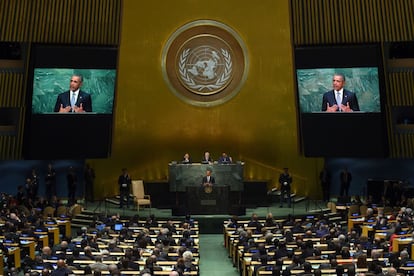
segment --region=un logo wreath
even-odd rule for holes
[[[208,20],[197,20],[189,23],[181,27],[171,35],[163,49],[162,58],[162,65],[163,77],[171,91],[182,100],[193,105],[208,107],[224,103],[232,98],[238,93],[247,77],[248,67],[248,62],[247,51],[242,40],[236,32],[228,26],[216,21]]]
[[[221,49],[221,52],[224,57],[225,62],[225,66],[224,73],[219,77],[217,79],[214,84],[197,84],[189,75],[186,67],[187,65],[187,58],[190,53],[190,49],[185,49],[180,56],[179,67],[179,71],[182,81],[189,87],[194,90],[201,91],[206,89],[210,91],[218,90],[223,88],[229,80],[232,74],[232,63],[231,56],[226,49]]]

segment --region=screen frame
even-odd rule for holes
[[[81,45],[33,43],[30,48],[30,56],[28,68],[26,94],[26,105],[27,109],[26,116],[23,147],[23,158],[28,159],[63,159],[96,158],[107,158],[111,155],[113,122],[116,103],[118,70],[118,47],[113,45]],[[101,113],[61,113],[33,114],[32,110],[34,75],[35,68],[101,69],[115,69],[115,81],[113,95],[112,114]],[[69,79],[67,85],[69,90]]]
[[[300,151],[307,157],[387,157],[389,153],[385,108],[386,99],[385,90],[385,76],[383,62],[383,52],[382,45],[378,43],[371,43],[367,44],[314,45],[295,47],[294,52],[295,65],[294,72],[296,98],[300,145]],[[347,68],[366,68],[371,67],[378,68],[378,79],[380,108],[379,112],[328,113],[324,112],[302,112],[298,85],[297,70],[304,69],[313,69],[330,68],[334,69]],[[335,148],[329,146],[335,142],[340,145]],[[333,125],[339,120],[343,125]]]

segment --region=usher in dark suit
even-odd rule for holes
[[[77,100],[75,105],[79,107],[82,103],[83,110],[86,112],[92,112],[92,102],[90,94],[80,90],[78,95]],[[58,95],[55,106],[54,111],[55,112],[59,112],[61,104],[63,107],[64,108],[68,106],[71,106],[70,95],[70,91],[66,91]]]
[[[349,107],[354,111],[360,111],[358,101],[355,93],[345,89],[343,89],[342,102],[342,104],[346,106],[348,102],[349,103]],[[322,108],[322,112],[327,110],[327,104],[328,102],[330,107],[336,104],[336,96],[334,90],[331,90],[323,94]]]

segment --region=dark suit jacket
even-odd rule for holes
[[[346,106],[348,102],[350,107],[353,111],[360,111],[359,106],[357,99],[356,94],[348,90],[344,89],[343,91],[342,104]],[[330,107],[336,104],[336,100],[334,92],[334,90],[327,91],[329,92],[324,93],[322,103],[322,111],[326,111],[327,109],[327,104],[328,102]]]
[[[229,156],[225,157],[223,157],[223,156],[219,158],[218,163],[223,164],[231,163],[231,160]]]
[[[121,194],[126,193],[128,194],[130,190],[130,187],[132,182],[130,177],[129,174],[125,176],[123,173],[122,175],[120,175],[118,179],[118,183],[120,191]],[[127,184],[124,188],[123,184]]]
[[[77,99],[76,106],[80,107],[81,102],[82,103],[83,109],[84,111],[88,112],[92,112],[92,102],[90,94],[80,90]],[[59,112],[60,106],[62,103],[63,107],[71,106],[70,97],[70,91],[66,91],[58,95],[55,106],[54,111],[55,112]]]
[[[204,176],[202,182],[202,184],[206,183],[215,184],[215,178],[212,176],[210,176],[210,181],[207,181],[207,176]]]

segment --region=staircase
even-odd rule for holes
[[[290,196],[292,205],[293,204],[298,203],[303,201],[307,199],[307,197],[305,196],[299,196],[295,193],[291,193]],[[273,189],[275,190],[270,191],[268,195],[272,197],[272,202],[280,202],[280,197],[281,191],[279,190]]]
[[[90,227],[91,224],[96,222],[96,218],[101,215],[101,213],[86,209],[82,209],[81,213],[77,214],[72,218],[71,223],[72,228],[76,231],[77,230],[82,228],[83,227]]]

